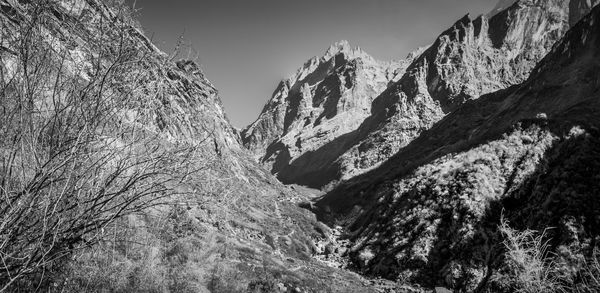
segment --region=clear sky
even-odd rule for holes
[[[162,50],[171,52],[182,33],[187,45],[181,57],[197,57],[207,76],[219,90],[228,116],[234,126],[242,128],[255,120],[281,79],[294,73],[305,61],[314,56],[321,56],[332,43],[341,40],[348,40],[352,46],[359,46],[376,58],[382,60],[401,59],[416,48],[430,44],[440,33],[469,12],[473,17],[490,11],[499,0],[137,0],[139,19],[145,31]],[[125,0],[131,4],[136,0]]]

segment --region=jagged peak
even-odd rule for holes
[[[472,22],[473,21],[470,14],[468,13],[458,20],[449,28],[441,34],[441,36],[451,34],[453,34],[455,30],[459,29],[463,29],[464,27],[468,27]]]
[[[297,71],[288,77],[283,80],[284,83],[290,85],[294,83],[299,80],[302,80],[306,75],[314,70],[319,66],[320,62],[320,58],[315,56],[306,61]]]
[[[458,22],[461,23],[467,23],[472,21],[472,19],[470,13],[465,14]]]
[[[326,61],[340,54],[346,55],[350,59],[362,58],[363,59],[374,60],[373,57],[364,51],[358,46],[353,48],[347,40],[342,40],[337,42],[336,42],[329,47],[326,52],[322,59]]]
[[[430,47],[431,47],[431,44],[428,45],[419,47],[411,52],[408,53],[405,59],[411,60],[416,58],[423,53]]]
[[[349,52],[352,50],[350,43],[346,40],[340,40],[331,45],[328,49],[325,54],[325,56],[329,56],[331,57],[336,55],[340,53],[344,53]]]
[[[467,13],[467,14],[457,21],[449,28],[446,31],[442,32],[438,38],[450,37],[452,39],[456,38],[457,39],[461,39],[463,38],[465,33],[465,29],[470,26],[471,26],[473,21],[469,13]]]
[[[330,46],[322,57],[313,57],[308,60],[294,73],[282,81],[292,84],[295,82],[304,78],[308,74],[317,68],[322,63],[327,62],[336,56],[344,53],[346,60],[357,59],[361,59],[365,62],[370,63],[385,64],[385,62],[378,61],[367,53],[357,46],[353,48],[347,40],[341,40],[334,43]],[[386,62],[392,64],[394,62]]]

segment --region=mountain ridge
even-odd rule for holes
[[[352,49],[347,41],[339,41],[330,46],[322,57],[313,57],[289,78],[282,81],[276,89],[270,102],[266,104],[260,117],[252,124],[242,131],[242,140],[247,148],[255,152],[258,159],[276,174],[285,166],[287,155],[291,159],[307,151],[316,149],[331,141],[335,137],[351,133],[368,113],[371,99],[398,76],[407,62],[379,62],[358,47]]]
[[[505,285],[509,277],[499,270],[503,265],[502,235],[498,230],[503,218],[521,228],[542,231],[548,227],[557,227],[548,233],[550,248],[557,253],[555,261],[569,263],[575,258],[590,256],[589,239],[594,238],[597,209],[588,205],[596,200],[598,160],[597,151],[600,120],[596,114],[600,105],[597,94],[600,86],[598,77],[600,40],[598,36],[600,8],[596,7],[591,14],[574,26],[532,72],[531,76],[522,84],[488,94],[470,102],[441,120],[376,170],[360,176],[330,192],[316,203],[321,209],[321,216],[336,224],[343,223],[347,230],[343,238],[352,242],[348,256],[353,260],[357,268],[368,274],[390,278],[413,278],[429,285],[442,285],[469,292],[486,288],[499,292],[511,291]],[[577,265],[574,270],[586,270]]]
[[[423,51],[413,54],[414,60],[405,60],[405,70],[395,78],[373,99],[369,110],[362,111],[358,119],[351,119],[353,126],[341,132],[334,132],[332,137],[305,150],[295,147],[296,143],[302,144],[302,139],[296,140],[290,137],[284,141],[277,141],[279,136],[272,134],[269,139],[251,138],[257,141],[263,141],[261,149],[267,154],[260,159],[283,183],[295,183],[317,188],[327,189],[376,167],[437,121],[467,101],[480,95],[520,83],[525,80],[537,62],[551,49],[553,44],[566,32],[571,22],[581,17],[582,12],[588,11],[591,7],[580,0],[564,1],[543,1],[523,0],[510,4],[508,8],[495,14],[489,19],[484,15],[473,19],[467,14],[438,37],[433,45]],[[272,119],[264,127],[267,133],[269,125],[274,128],[286,128],[277,125],[281,122]],[[287,110],[296,114],[295,104],[288,104]],[[344,123],[330,123],[336,127],[343,127]],[[576,11],[570,7],[578,7]]]

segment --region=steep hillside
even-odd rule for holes
[[[468,102],[424,132],[380,167],[356,178],[333,190],[318,202],[322,217],[347,229],[342,237],[351,242],[348,254],[359,271],[392,279],[411,280],[430,286],[443,285],[463,291],[515,292],[515,275],[510,272],[503,242],[507,236],[498,230],[502,216],[519,230],[533,229],[546,232],[549,248],[553,253],[551,263],[561,265],[560,283],[546,291],[561,289],[558,285],[568,285],[570,291],[593,292],[599,288],[584,282],[588,270],[585,266],[597,248],[599,203],[600,145],[600,77],[600,8],[594,8],[591,14],[576,25],[551,51],[532,72],[531,77],[523,84],[489,94]]]
[[[95,292],[244,292],[249,290],[311,292],[370,292],[368,283],[353,274],[332,268],[311,259],[318,240],[327,236],[328,230],[307,211],[299,209],[293,201],[307,198],[304,194],[283,186],[248,155],[224,114],[217,91],[193,61],[177,61],[157,49],[143,33],[121,1],[75,0],[53,1],[23,1],[1,0],[0,5],[0,83],[2,87],[0,105],[0,153],[0,191],[3,199],[0,203],[0,253],[3,259],[0,274],[0,291]]]
[[[466,102],[482,95],[523,82],[537,63],[567,31],[569,27],[587,13],[596,2],[577,0],[522,0],[513,2],[499,3],[498,7],[507,9],[473,19],[467,15],[439,36],[432,46],[416,57],[397,80],[388,86],[386,90],[374,99],[370,106],[369,115],[354,131],[330,138],[331,142],[315,149],[302,150],[289,156],[277,148],[269,148],[278,153],[276,161],[278,178],[284,182],[303,184],[313,187],[324,187],[363,173],[381,164],[446,115],[454,111]],[[347,122],[341,121],[334,124],[341,128]]]

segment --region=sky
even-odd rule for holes
[[[136,0],[125,0],[129,5],[135,5],[139,19],[147,35],[152,38],[156,45],[167,53],[172,52],[181,38],[185,44],[180,51],[180,58],[197,59],[208,78],[218,89],[228,117],[234,126],[242,128],[255,120],[280,81],[295,72],[307,60],[314,56],[322,56],[330,45],[340,40],[348,40],[353,47],[358,46],[377,59],[386,61],[403,59],[407,54],[419,47],[431,44],[439,34],[468,12],[474,17],[491,11],[499,0]]]

